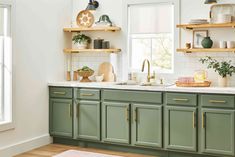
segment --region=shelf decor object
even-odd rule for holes
[[[224,22],[228,23],[235,22],[235,4],[219,4],[215,5],[212,5],[210,9],[210,22],[213,23],[226,23]]]
[[[77,16],[77,20],[76,18],[77,24],[78,26],[83,27],[90,27],[92,26],[94,22],[94,18],[93,14],[89,11],[88,10],[84,10],[80,12],[79,13]]]

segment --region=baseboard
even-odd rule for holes
[[[48,133],[45,135],[39,136],[34,138],[23,141],[22,141],[18,143],[1,148],[0,149],[0,157],[12,157],[18,154],[20,154],[36,148],[52,143],[52,140]]]

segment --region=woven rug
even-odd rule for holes
[[[66,151],[60,154],[53,156],[54,157],[120,157],[122,156],[109,155],[97,153],[88,152],[84,151],[71,150],[67,150],[69,151]]]

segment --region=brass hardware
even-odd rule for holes
[[[71,104],[67,104],[69,105],[69,117],[72,117],[72,110],[71,112],[72,109]]]
[[[126,107],[126,120],[129,121],[129,107]]]
[[[144,72],[145,65],[146,61],[148,65],[148,73],[147,78],[147,82],[150,82],[150,79],[155,79],[155,75],[153,76],[151,76],[150,71],[150,63],[148,59],[146,59],[143,61],[142,68],[142,72]]]
[[[81,96],[94,96],[94,94],[87,94],[83,93],[85,94],[81,94]]]
[[[202,113],[202,128],[205,128],[205,113]]]
[[[196,126],[196,122],[195,119],[196,121],[195,115],[196,117],[196,113],[194,111],[193,114],[193,128],[197,127]]]
[[[67,93],[65,92],[53,92],[53,94],[64,95]]]
[[[190,100],[188,99],[183,99],[175,98],[172,100],[177,101],[181,101],[186,102]]]
[[[134,121],[138,122],[137,121],[137,116],[138,112],[137,114],[137,108],[135,108]]]
[[[226,103],[226,101],[222,100],[209,100],[210,103]]]

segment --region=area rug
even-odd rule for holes
[[[84,151],[71,150],[67,150],[69,151],[66,151],[60,154],[53,156],[54,157],[120,157],[122,156],[109,155],[97,153],[88,152]]]

